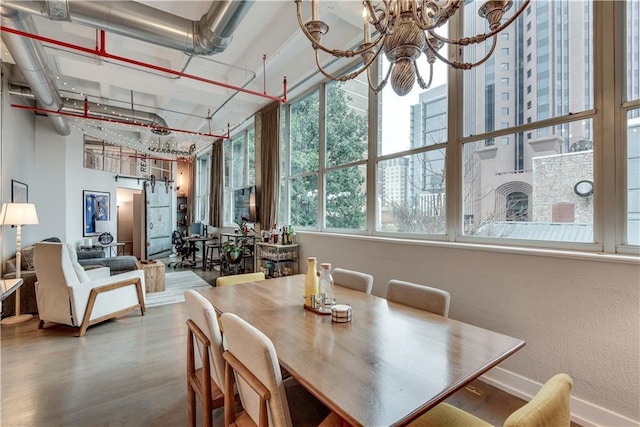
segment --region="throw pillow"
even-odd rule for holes
[[[70,258],[72,262],[77,262],[78,258],[76,250],[74,245],[70,244],[71,243],[66,243],[67,248]]]
[[[5,262],[5,265],[4,274],[13,273],[15,273],[16,269],[16,263],[15,265],[16,260],[17,259],[13,258],[10,260]]]
[[[72,264],[75,272],[78,278],[81,283],[89,282],[91,280],[90,279],[88,275],[82,266],[76,261],[72,261]]]
[[[33,270],[34,268],[34,264],[33,260],[34,254],[34,246],[30,246],[23,249],[22,248],[21,255],[21,268],[26,271],[27,270]]]

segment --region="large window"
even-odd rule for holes
[[[440,63],[435,69],[432,89],[424,90],[416,84],[410,93],[402,97],[397,96],[389,84],[380,93],[378,100],[381,117],[379,124],[379,131],[377,171],[377,207],[376,230],[382,232],[419,234],[424,235],[444,235],[446,231],[446,199],[445,160],[448,131],[448,119],[447,106],[448,100],[446,67]],[[384,60],[381,68],[385,70],[388,65]],[[428,73],[422,78],[427,79]]]
[[[316,91],[291,105],[290,110],[290,176],[288,182],[289,190],[290,222],[293,226],[302,227],[316,227],[318,219],[318,178],[319,156],[319,91]]]
[[[249,126],[238,132],[234,136],[230,141],[225,141],[223,150],[224,150],[224,222],[227,226],[233,224],[235,207],[234,191],[255,184],[255,129],[252,121]]]
[[[626,209],[627,218],[626,227],[626,240],[629,245],[640,245],[640,107],[640,68],[640,2],[633,0],[626,0],[626,22],[624,42],[626,48],[624,50],[626,66],[626,92],[623,105],[626,112],[626,156],[627,160],[626,169],[627,202]]]
[[[340,232],[357,232],[398,237],[574,249],[594,251],[637,253],[640,239],[640,11],[638,1],[613,2],[537,0],[500,36],[492,58],[468,71],[453,70],[436,60],[432,87],[422,90],[416,82],[411,92],[399,98],[388,85],[374,99],[375,111],[368,115],[366,90],[357,88],[363,81],[321,83],[316,91],[285,106],[282,125],[283,144],[282,219],[299,227]],[[459,27],[438,30],[442,35],[454,38],[486,32],[486,22],[477,15],[482,1],[466,2]],[[462,62],[478,62],[491,46],[480,45],[463,48]],[[607,16],[624,17],[624,28],[611,22],[597,22]],[[424,57],[417,62],[424,81],[430,80]],[[615,37],[597,37],[601,28],[615,28]],[[385,76],[388,65],[382,54],[378,73]],[[459,52],[440,52],[445,57],[460,58]],[[503,20],[517,9],[517,1]]]
[[[197,180],[196,178],[195,195],[196,199],[195,210],[192,223],[201,222],[207,224],[209,219],[210,180],[211,160],[211,154],[205,154],[196,158],[196,162]]]

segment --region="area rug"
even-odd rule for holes
[[[194,272],[187,270],[188,271],[168,272],[165,276],[165,291],[149,293],[146,296],[146,308],[184,302],[184,291],[190,289],[207,288],[211,286]]]

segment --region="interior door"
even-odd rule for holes
[[[172,227],[172,207],[173,193],[166,183],[162,181],[156,181],[154,186],[147,182],[144,188],[146,203],[146,233],[147,259],[153,259],[165,257],[170,255],[172,251],[171,235]]]

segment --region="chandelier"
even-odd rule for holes
[[[422,89],[430,88],[433,78],[433,65],[437,58],[455,69],[468,70],[485,62],[492,54],[496,46],[499,32],[507,28],[524,10],[531,0],[525,0],[517,11],[502,24],[503,15],[512,7],[513,0],[487,0],[477,13],[488,21],[489,31],[475,36],[452,40],[438,34],[433,30],[446,24],[451,17],[464,5],[465,0],[382,0],[381,4],[374,4],[369,0],[363,0],[363,9],[364,32],[363,43],[354,49],[349,50],[329,49],[321,44],[322,38],[329,30],[328,25],[319,19],[319,0],[312,0],[312,19],[303,24],[301,0],[295,0],[299,26],[311,42],[315,53],[316,63],[320,72],[329,79],[337,81],[345,81],[353,79],[366,70],[370,88],[377,93],[383,89],[389,80],[393,89],[400,97],[410,92],[416,80]],[[491,38],[493,43],[487,54],[480,60],[472,63],[451,61],[438,52],[445,44],[463,46],[481,43]],[[326,71],[322,66],[319,59],[319,50],[340,58],[350,58],[360,55],[363,59],[363,65],[354,71],[344,75],[336,76]],[[370,67],[379,56],[383,51],[390,64],[383,80],[377,86],[372,81]],[[424,52],[430,71],[428,83],[424,81],[418,69],[416,62]]]

